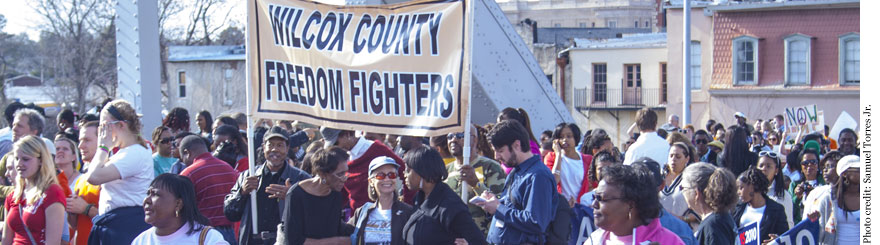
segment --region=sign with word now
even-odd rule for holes
[[[825,120],[824,119],[824,112],[819,110],[816,104],[810,105],[786,108],[783,114],[785,118],[785,125],[786,131],[790,134],[796,134],[801,126],[806,126],[806,133],[821,131],[824,131]]]

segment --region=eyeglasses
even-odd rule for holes
[[[696,142],[694,143],[699,144],[704,144],[708,143],[708,140],[704,139],[699,139],[694,141]]]
[[[622,197],[614,198],[609,198],[605,197],[602,195],[594,193],[592,196],[594,200],[603,203],[609,202],[615,200],[619,200],[623,199]]]
[[[160,141],[161,144],[167,144],[173,141],[174,139],[173,137],[170,137],[162,139]]]
[[[332,174],[336,177],[341,180],[347,180],[349,177],[350,176],[348,172],[339,172],[341,173]]]
[[[800,163],[803,165],[817,165],[819,161],[814,159],[812,160],[805,160]]]
[[[772,151],[762,151],[759,153],[759,157],[763,157],[766,156],[772,158],[777,159],[778,157],[777,153]]]
[[[458,133],[449,133],[447,136],[448,139],[462,138],[463,140],[464,136],[464,133],[462,132]]]
[[[387,178],[392,180],[397,178],[397,173],[393,172],[388,172],[390,173],[376,173],[374,176],[375,179],[379,180],[383,180]]]

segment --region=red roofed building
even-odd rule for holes
[[[701,62],[691,64],[701,75],[691,76],[702,85],[692,90],[692,123],[699,129],[710,118],[729,126],[734,123],[733,114],[738,111],[746,113],[750,123],[757,119],[768,119],[778,114],[783,114],[785,108],[805,105],[816,104],[825,113],[825,123],[831,126],[842,112],[846,111],[858,120],[860,80],[860,21],[860,5],[858,0],[813,0],[808,1],[758,2],[733,2],[721,4],[697,4],[692,10],[692,40],[700,52],[695,53]],[[681,115],[682,66],[682,7],[678,6],[668,6],[669,86],[670,100],[666,112]]]

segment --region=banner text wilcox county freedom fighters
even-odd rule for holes
[[[275,0],[255,0],[248,5],[248,51],[252,105],[251,113],[258,118],[296,120],[343,129],[353,129],[381,133],[416,135],[433,135],[461,131],[469,98],[470,78],[469,74],[470,44],[466,37],[469,25],[464,1],[417,1],[393,5],[371,6],[339,6],[307,1]]]

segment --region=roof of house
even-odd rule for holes
[[[29,75],[18,75],[20,76],[13,77],[8,79],[3,82],[7,83],[11,83],[11,86],[41,86],[42,82],[40,78]]]
[[[666,33],[645,33],[643,34],[637,34],[625,35],[624,37],[620,38],[601,40],[575,39],[576,46],[570,49],[610,49],[633,48],[661,48],[666,47],[667,39]]]
[[[823,8],[846,7],[859,7],[860,0],[801,0],[797,1],[785,0],[747,0],[743,1],[721,0],[697,0],[692,2],[692,7],[700,8],[705,7],[713,11],[760,11],[781,9],[804,8]],[[665,4],[664,8],[683,8],[683,0],[667,0]]]
[[[574,28],[554,27],[552,28],[538,28],[537,31],[538,35],[536,43],[545,43],[554,44],[560,47],[567,47],[572,46],[571,39],[606,39],[615,38],[619,35],[637,33],[650,33],[652,28]]]
[[[242,45],[237,45],[233,46],[168,46],[168,62],[174,62],[206,61],[228,61],[245,60],[245,47]]]

